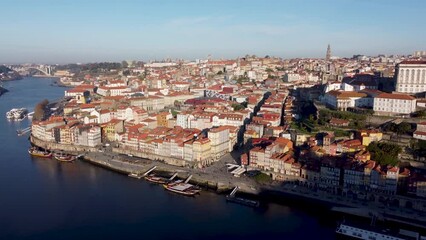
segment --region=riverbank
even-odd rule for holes
[[[308,188],[298,185],[294,182],[281,183],[275,182],[268,184],[260,184],[253,179],[246,176],[242,176],[237,178],[228,173],[225,163],[231,162],[230,155],[224,157],[216,163],[203,169],[195,169],[170,165],[160,161],[143,158],[130,157],[123,152],[119,153],[112,149],[100,152],[98,148],[93,148],[81,146],[76,146],[53,143],[47,143],[38,139],[31,137],[31,142],[37,146],[54,151],[59,150],[75,154],[84,154],[84,161],[122,174],[139,173],[144,173],[155,166],[156,168],[155,173],[167,177],[178,172],[177,178],[185,179],[192,174],[190,183],[219,193],[229,193],[235,186],[239,187],[239,193],[251,198],[267,201],[280,199],[285,201],[298,202],[303,202],[336,210],[337,212],[355,216],[370,218],[372,214],[379,215],[384,220],[397,222],[418,227],[426,226],[426,215],[424,211],[423,212],[410,209],[405,209],[387,205],[380,200],[382,196],[376,196],[374,201],[369,201],[356,199],[334,195],[321,191],[314,191]],[[399,201],[412,201],[413,207],[426,207],[426,201],[419,199],[411,199],[400,196]]]
[[[0,87],[0,96],[7,92],[8,92],[8,90],[2,87]]]

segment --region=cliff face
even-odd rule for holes
[[[0,65],[0,81],[4,81],[15,80],[21,79],[22,77],[19,73],[5,66]]]

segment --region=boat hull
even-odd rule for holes
[[[200,192],[199,190],[183,190],[185,191],[175,189],[174,187],[173,189],[174,185],[170,185],[164,184],[163,186],[166,190],[179,194],[186,196],[194,196]]]
[[[144,178],[146,179],[144,180],[146,180],[152,183],[159,184],[165,184],[167,183],[167,179],[165,179],[158,177],[148,176]]]
[[[52,156],[52,154],[50,153],[37,153],[30,150],[28,151],[31,156],[42,158],[51,158]]]

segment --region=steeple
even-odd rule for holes
[[[329,61],[331,57],[331,51],[330,44],[328,44],[326,55],[326,59],[324,60]]]

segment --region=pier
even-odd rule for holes
[[[143,177],[147,176],[147,175],[157,168],[157,166],[154,166],[151,168],[143,174]]]
[[[239,204],[251,207],[258,207],[260,206],[260,202],[259,201],[251,200],[243,198],[237,197],[235,196],[237,191],[238,191],[239,187],[237,185],[231,192],[230,194],[226,196],[226,199],[227,201]]]
[[[30,132],[31,131],[31,127],[29,127],[22,129],[18,129],[17,131],[17,135],[20,136],[26,135],[25,134]]]

